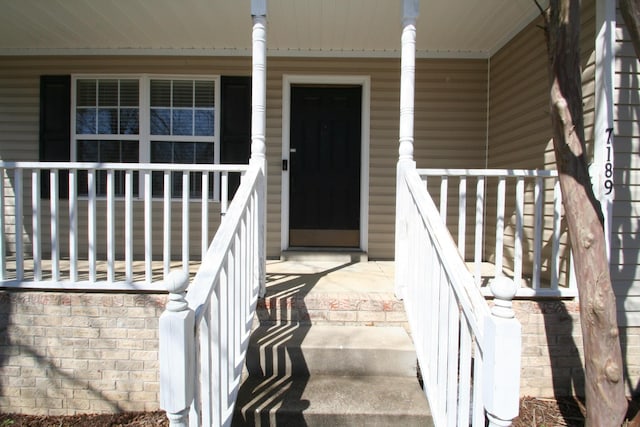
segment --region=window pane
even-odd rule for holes
[[[170,135],[170,113],[171,109],[163,109],[153,108],[150,112],[150,120],[151,134],[156,135]]]
[[[172,135],[193,135],[193,110],[189,109],[183,109],[179,110],[173,110]]]
[[[193,107],[193,81],[173,81],[173,107]]]
[[[119,162],[120,158],[120,141],[100,141],[100,162]]]
[[[174,163],[193,164],[195,161],[195,144],[190,142],[183,142],[181,143],[174,143],[173,150],[174,148]]]
[[[195,81],[195,107],[214,108],[214,81]]]
[[[163,142],[155,141],[151,143],[151,163],[173,163],[172,148],[173,142]]]
[[[99,141],[85,140],[81,140],[77,142],[77,157],[78,161],[83,162],[99,162]]]
[[[139,82],[136,80],[120,80],[120,106],[131,106],[135,107],[139,106]]]
[[[139,156],[139,141],[121,141],[121,156],[120,161],[124,163],[134,163],[138,162]]]
[[[152,80],[150,84],[150,101],[152,107],[171,107],[171,82],[168,80]]]
[[[214,144],[212,143],[201,142],[196,144],[196,152],[195,163],[200,164],[214,164]]]
[[[111,108],[100,108],[98,111],[98,134],[117,134],[117,109]]]
[[[118,80],[98,80],[98,106],[118,106]]]
[[[77,106],[96,106],[96,80],[78,80],[77,85],[76,102]]]
[[[95,108],[78,108],[76,111],[76,134],[96,134],[96,121],[97,117]]]
[[[128,135],[135,134],[139,134],[139,112],[138,108],[121,108],[120,111],[120,134]]]
[[[195,111],[195,135],[200,136],[214,136],[214,110],[199,110],[199,109]]]

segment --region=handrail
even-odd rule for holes
[[[511,300],[515,294],[515,286],[512,280],[500,276],[492,285],[496,303],[492,311],[467,268],[452,237],[440,218],[440,214],[412,163],[400,161],[398,165],[396,227],[396,294],[403,299],[424,383],[424,388],[436,426],[485,426],[485,415],[492,426],[508,424],[518,413],[520,354],[520,325],[513,315]]]
[[[179,287],[169,280],[170,302],[160,319],[160,363],[161,407],[166,410],[172,426],[200,425],[217,426],[230,425],[240,382],[258,296],[265,293],[264,219],[261,214],[265,201],[265,179],[259,165],[251,165],[245,176],[214,238],[185,298],[182,294],[186,286],[186,278],[182,278]]]
[[[0,287],[95,290],[164,290],[158,280],[168,276],[175,254],[181,255],[181,267],[188,272],[192,257],[190,224],[199,221],[200,260],[208,248],[211,225],[210,211],[217,212],[218,208],[212,204],[219,200],[219,213],[224,215],[228,204],[228,177],[230,173],[243,174],[249,165],[136,163],[46,162],[0,162],[0,174],[4,182],[0,199],[0,255]],[[153,273],[153,256],[162,256],[162,274]],[[176,230],[171,218],[180,207],[180,230]],[[144,260],[143,271],[135,271],[134,259]],[[172,237],[177,234],[180,240],[174,242]],[[153,208],[159,204],[163,205],[161,209]],[[199,209],[192,209],[198,203]]]
[[[457,230],[457,245],[464,259],[470,263],[476,285],[481,286],[485,296],[490,296],[486,276],[490,276],[486,263],[493,263],[493,276],[504,274],[513,278],[518,286],[517,297],[577,297],[569,245],[562,229],[562,204],[557,170],[493,169],[416,169],[426,184],[427,189],[439,203],[440,216],[446,225],[447,220],[457,218],[457,224],[451,224],[449,229],[453,235]],[[453,184],[454,178],[458,181],[457,192],[448,191]],[[450,215],[447,209],[455,209],[457,201],[457,215]],[[473,240],[473,251],[470,256],[468,244]],[[493,236],[488,233],[494,225],[496,230]],[[475,186],[475,193],[467,188]]]

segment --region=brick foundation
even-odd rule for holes
[[[530,396],[545,397],[575,395],[584,396],[584,372],[583,368],[584,358],[578,301],[555,301],[514,301],[515,314],[522,324],[522,363],[520,392],[522,396]],[[627,394],[629,395],[637,393],[640,376],[640,328],[620,328],[620,334],[625,370],[624,380]]]
[[[0,331],[0,411],[48,415],[64,415],[93,412],[143,411],[157,409],[159,397],[158,360],[158,319],[163,310],[166,297],[146,294],[140,295],[126,294],[38,292],[0,292],[0,315],[2,327]]]

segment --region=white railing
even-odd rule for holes
[[[426,183],[430,193],[439,203],[440,216],[453,235],[457,235],[457,245],[463,258],[468,261],[476,284],[481,286],[487,283],[487,277],[506,275],[512,278],[518,286],[516,297],[554,296],[577,297],[577,289],[573,278],[570,253],[562,223],[562,204],[557,171],[549,170],[483,169],[418,169],[417,171]],[[489,287],[483,286],[483,294],[490,295]]]
[[[0,162],[0,175],[3,179],[0,194],[0,287],[62,289],[165,290],[159,282],[166,277],[178,257],[180,267],[188,273],[191,258],[197,253],[199,262],[206,252],[212,229],[220,220],[211,216],[223,214],[227,208],[229,173],[241,174],[247,169],[247,165],[210,165],[54,162]],[[154,271],[155,259],[163,261],[161,271]],[[201,224],[196,230],[189,227],[197,221]],[[49,185],[41,185],[44,179]]]
[[[264,211],[265,201],[265,179],[259,166],[253,164],[243,178],[240,186],[229,208],[185,297],[184,292],[187,286],[187,279],[182,272],[167,282],[171,300],[160,319],[160,379],[161,407],[166,410],[172,426],[202,425],[207,426],[221,426],[230,425],[241,376],[258,295],[264,295],[265,265],[264,243],[265,227]]]
[[[412,163],[400,161],[398,167],[396,227],[396,292],[404,302],[421,371],[425,390],[436,426],[485,426],[485,415],[492,425],[510,425],[510,421],[518,414],[521,339],[519,322],[514,318],[510,300],[515,295],[515,286],[512,280],[501,276],[491,285],[496,297],[492,312],[470,273],[425,186]]]

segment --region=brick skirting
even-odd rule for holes
[[[167,296],[154,294],[86,293],[2,291],[0,297],[0,411],[56,415],[81,413],[158,410],[159,394],[158,369],[158,319],[164,308]],[[521,395],[544,397],[581,393],[583,389],[582,342],[577,303],[573,301],[514,301],[514,308],[523,328]],[[372,326],[407,325],[402,304],[390,295],[342,294],[270,295],[258,303],[258,316],[261,322],[289,320],[311,323],[359,324]],[[640,376],[640,329],[626,328],[621,330],[625,363],[625,382],[629,393],[635,390]]]

